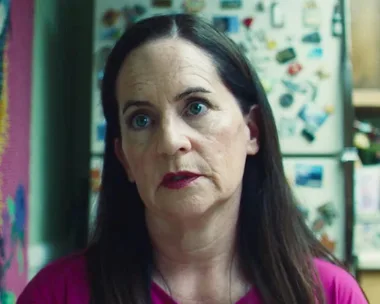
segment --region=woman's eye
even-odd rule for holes
[[[143,114],[139,114],[135,116],[131,119],[131,127],[135,129],[142,129],[146,128],[151,124],[151,120],[149,116]]]
[[[192,102],[188,107],[186,113],[190,116],[196,116],[202,114],[203,114],[208,111],[208,106],[205,104],[201,102]]]

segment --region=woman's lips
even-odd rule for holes
[[[179,189],[186,187],[201,176],[200,174],[192,173],[194,172],[185,171],[182,171],[174,173],[169,173],[165,175],[161,183],[161,185],[165,187],[165,188],[178,190]]]

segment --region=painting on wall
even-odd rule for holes
[[[26,228],[27,220],[27,208],[29,181],[30,135],[31,95],[31,72],[33,25],[33,1],[23,0],[11,3],[12,0],[0,0],[0,304],[14,304],[18,296],[27,283],[27,232]]]

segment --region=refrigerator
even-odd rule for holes
[[[96,0],[94,13],[93,76],[92,160],[92,175],[96,177],[101,170],[105,122],[101,112],[99,91],[104,63],[112,47],[126,26],[138,20],[158,14],[188,12],[202,16],[226,34],[239,45],[258,73],[268,96],[276,120],[287,178],[298,200],[298,206],[306,221],[320,241],[340,259],[348,264],[352,264],[352,229],[353,223],[352,200],[352,172],[356,153],[352,146],[352,131],[353,113],[351,99],[351,74],[348,7],[348,1],[339,0],[268,0],[264,1],[252,0],[217,0],[213,1],[191,0]],[[96,186],[92,191],[91,206],[96,206]]]

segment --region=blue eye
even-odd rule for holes
[[[187,113],[191,116],[196,116],[205,113],[208,109],[208,108],[204,103],[198,102],[192,102],[188,107]]]
[[[135,116],[134,116],[131,121],[131,126],[135,129],[142,129],[147,127],[151,124],[151,120],[148,115],[140,114]]]

